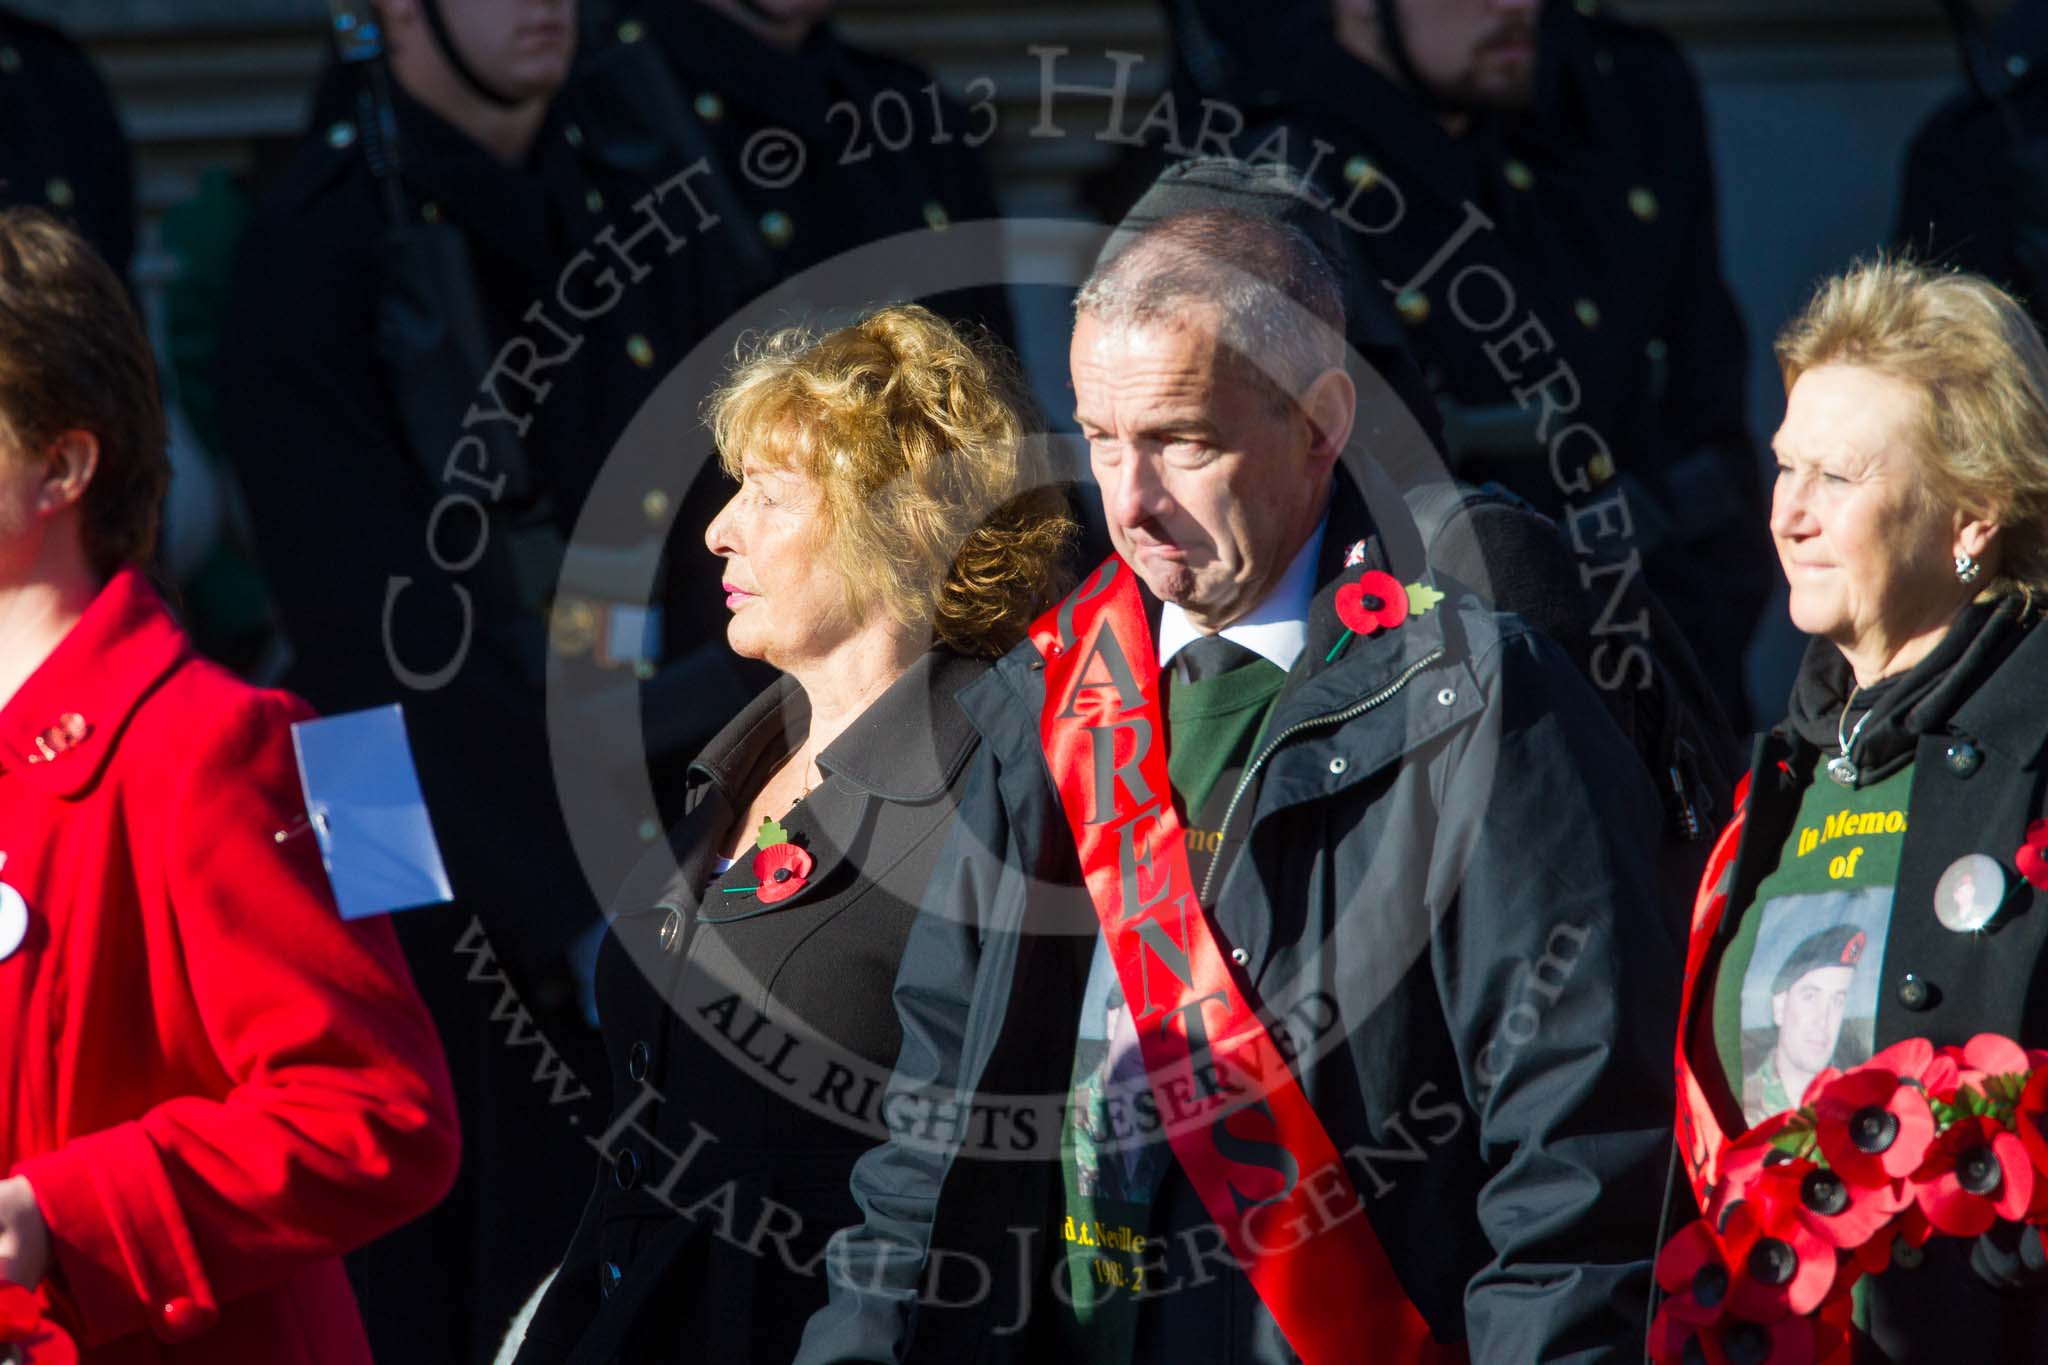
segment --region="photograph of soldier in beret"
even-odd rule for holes
[[[1814,921],[1809,915],[1784,915],[1778,924],[1764,927],[1743,994],[1745,1073],[1742,1098],[1745,1118],[1752,1124],[1796,1105],[1813,1078],[1829,1067],[1847,1068],[1867,1060],[1873,1053],[1872,1032],[1876,1001],[1875,976],[1858,970],[1866,957],[1881,963],[1882,907],[1874,929],[1848,914],[1824,928],[1794,939],[1798,930]],[[1778,964],[1767,980],[1761,977],[1761,967],[1774,961]],[[1790,938],[1789,952],[1772,951]],[[1770,908],[1783,912],[1783,902]]]

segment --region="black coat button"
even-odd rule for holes
[[[651,1054],[645,1041],[635,1041],[629,1050],[627,1062],[627,1071],[630,1079],[637,1082],[646,1079]]]
[[[614,1172],[616,1185],[623,1190],[630,1190],[637,1184],[641,1171],[641,1160],[636,1149],[628,1147],[621,1150],[615,1158]]]
[[[1952,774],[1959,778],[1968,778],[1978,770],[1982,762],[1981,752],[1977,746],[1966,740],[1959,740],[1949,746],[1946,752],[1946,763]]]
[[[1927,1009],[1933,1002],[1934,990],[1927,981],[1913,973],[1907,973],[1899,981],[1896,994],[1900,1004],[1909,1010],[1918,1011]]]
[[[607,1261],[601,1263],[599,1270],[601,1296],[608,1299],[618,1287],[622,1279],[622,1270],[615,1262]]]

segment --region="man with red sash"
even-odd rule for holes
[[[1553,643],[1429,574],[1397,493],[1363,461],[1341,459],[1358,415],[1337,279],[1307,236],[1271,215],[1221,206],[1174,215],[1140,230],[1081,290],[1071,354],[1077,410],[1116,554],[1092,571],[985,680],[959,697],[985,741],[895,990],[906,1041],[883,1113],[895,1137],[862,1160],[853,1183],[866,1220],[834,1243],[832,1304],[812,1321],[799,1361],[1225,1362],[1614,1361],[1639,1358],[1673,1101],[1665,1058],[1681,951],[1653,890],[1658,798],[1590,686]]]

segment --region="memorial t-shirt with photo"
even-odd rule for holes
[[[1910,764],[1870,786],[1851,790],[1819,770],[1809,785],[1776,868],[1760,882],[1720,964],[1715,986],[1714,1023],[1717,1052],[1750,1125],[1799,1104],[1811,1078],[1829,1067],[1845,1069],[1865,1062],[1873,1055],[1876,1015],[1900,858],[1908,825],[1908,807],[1913,768]]]

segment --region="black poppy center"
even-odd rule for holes
[[[1851,1141],[1859,1151],[1867,1155],[1881,1154],[1892,1146],[1899,1132],[1899,1119],[1887,1109],[1868,1105],[1852,1114],[1848,1127]]]
[[[772,878],[777,883],[786,882],[794,874],[789,867],[778,867],[773,871]]]
[[[1956,1168],[1958,1182],[1962,1189],[1973,1195],[1988,1196],[1994,1193],[2002,1182],[2002,1173],[1996,1157],[1989,1147],[1978,1147],[1964,1153],[1957,1159]]]
[[[1360,605],[1368,612],[1376,612],[1382,610],[1385,604],[1382,598],[1371,594],[1361,594]]]
[[[1729,1330],[1724,1337],[1723,1347],[1726,1358],[1734,1365],[1764,1365],[1770,1359],[1772,1348],[1771,1338],[1767,1329],[1757,1324],[1744,1322]]]
[[[1801,1189],[1802,1202],[1810,1211],[1823,1216],[1837,1216],[1849,1207],[1850,1199],[1846,1184],[1836,1173],[1826,1170],[1817,1170],[1808,1174],[1802,1182]]]
[[[1700,1307],[1710,1309],[1718,1305],[1725,1296],[1728,1285],[1728,1275],[1724,1266],[1711,1264],[1702,1267],[1695,1275],[1692,1290],[1693,1297]]]
[[[1749,1254],[1747,1264],[1750,1277],[1757,1282],[1766,1286],[1775,1287],[1789,1283],[1796,1273],[1798,1262],[1797,1254],[1787,1242],[1773,1238],[1762,1238],[1754,1244]]]

